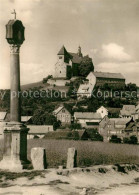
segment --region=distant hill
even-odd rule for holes
[[[44,82],[40,81],[38,82],[32,83],[24,85],[21,85],[21,90],[26,90],[31,89],[37,87],[42,87],[42,88],[46,86],[47,85],[42,83]]]

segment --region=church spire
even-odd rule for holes
[[[78,48],[78,53],[77,53],[79,57],[83,57],[81,50],[80,44]]]

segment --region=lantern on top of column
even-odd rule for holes
[[[9,20],[8,24],[6,26],[6,37],[7,41],[9,44],[20,45],[24,42],[25,39],[24,34],[25,28],[20,20],[16,20],[16,14],[15,9],[13,13],[14,15],[15,13],[15,18],[13,20]]]

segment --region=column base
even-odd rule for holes
[[[3,159],[4,160],[0,161],[0,169],[12,171],[22,171],[23,169],[27,169],[30,163],[27,159],[27,133],[29,129],[24,125],[21,123],[15,122],[11,122],[7,124],[4,129],[4,148]]]
[[[0,169],[2,170],[6,170],[10,171],[19,172],[23,170],[23,169],[27,169],[29,167],[30,163],[29,161],[25,162],[21,161],[22,160],[18,160],[6,159],[5,158],[1,161],[0,162]]]

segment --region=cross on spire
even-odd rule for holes
[[[14,14],[14,20],[16,20],[16,13],[15,8],[14,11],[10,14]]]

